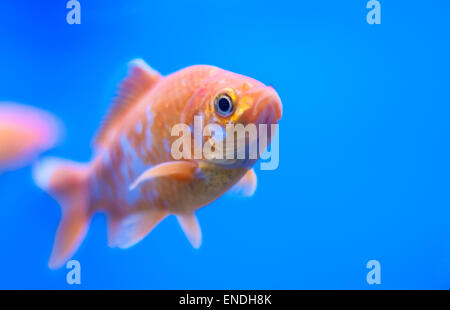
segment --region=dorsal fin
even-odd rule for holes
[[[110,110],[104,119],[99,131],[96,136],[93,144],[97,146],[105,144],[112,132],[116,124],[120,123],[130,109],[142,99],[149,90],[153,88],[156,83],[162,78],[161,74],[154,70],[141,59],[137,59],[130,62],[129,65],[127,77],[120,83],[115,99],[114,99]]]

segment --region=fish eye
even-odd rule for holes
[[[218,114],[223,117],[227,117],[231,115],[234,111],[234,105],[232,100],[230,96],[226,94],[221,94],[216,97],[215,102],[215,109]]]

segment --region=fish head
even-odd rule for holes
[[[216,156],[207,158],[205,160],[221,165],[238,167],[247,166],[252,166],[268,146],[272,138],[271,130],[272,124],[277,124],[282,116],[282,105],[281,100],[274,88],[251,78],[238,74],[226,71],[220,71],[205,80],[202,86],[194,92],[183,113],[185,122],[193,124],[194,116],[201,117],[203,124],[203,147],[212,147],[206,143],[211,143]],[[260,138],[265,138],[266,142],[263,150],[258,150]],[[249,149],[257,147],[256,155]]]

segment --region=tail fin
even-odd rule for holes
[[[46,159],[35,166],[33,173],[34,180],[38,186],[50,193],[61,206],[62,210],[62,216],[56,234],[53,248],[49,264],[50,269],[55,269],[60,267],[73,255],[80,245],[86,234],[91,215],[88,212],[88,198],[87,191],[88,165],[80,164],[68,161],[57,159]]]

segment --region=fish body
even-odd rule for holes
[[[169,177],[165,177],[150,181],[133,192],[128,189],[144,170],[173,160],[170,147],[177,137],[171,135],[171,128],[180,122],[182,114],[186,104],[205,79],[221,69],[209,66],[194,66],[172,75],[158,82],[129,113],[119,128],[115,128],[113,136],[105,141],[104,149],[94,162],[93,167],[93,172],[90,176],[91,188],[95,191],[91,195],[91,207],[93,211],[99,209],[107,210],[113,216],[122,217],[137,210],[156,209],[167,210],[172,213],[179,213],[192,211],[207,204],[222,194],[246,173],[248,169],[213,169],[206,163],[202,163],[198,172],[199,176],[187,182],[180,182]]]
[[[52,194],[62,204],[63,212],[49,265],[53,268],[59,267],[73,254],[85,235],[89,221],[94,213],[101,211],[108,214],[108,240],[110,246],[127,248],[142,240],[162,219],[171,214],[176,215],[180,224],[193,246],[197,248],[201,243],[201,230],[193,212],[218,198],[238,183],[251,188],[256,186],[256,178],[251,167],[257,159],[225,160],[209,160],[202,158],[175,159],[172,146],[179,137],[173,135],[173,128],[179,124],[184,124],[191,129],[195,127],[193,118],[200,117],[205,124],[213,124],[224,127],[231,123],[277,123],[281,115],[281,102],[275,90],[253,79],[211,66],[201,65],[189,67],[164,77],[140,60],[131,63],[128,77],[122,83],[111,113],[106,119],[95,141],[96,154],[91,163],[85,165],[52,159],[39,165],[35,171],[35,177],[38,184]],[[232,105],[233,111],[217,111],[218,97],[223,108],[230,108],[227,104]],[[199,141],[191,138],[190,147],[194,150]]]
[[[40,153],[52,147],[57,143],[61,129],[59,122],[54,116],[47,112],[29,106],[8,102],[0,102],[0,171],[9,170],[19,168],[34,159]]]

